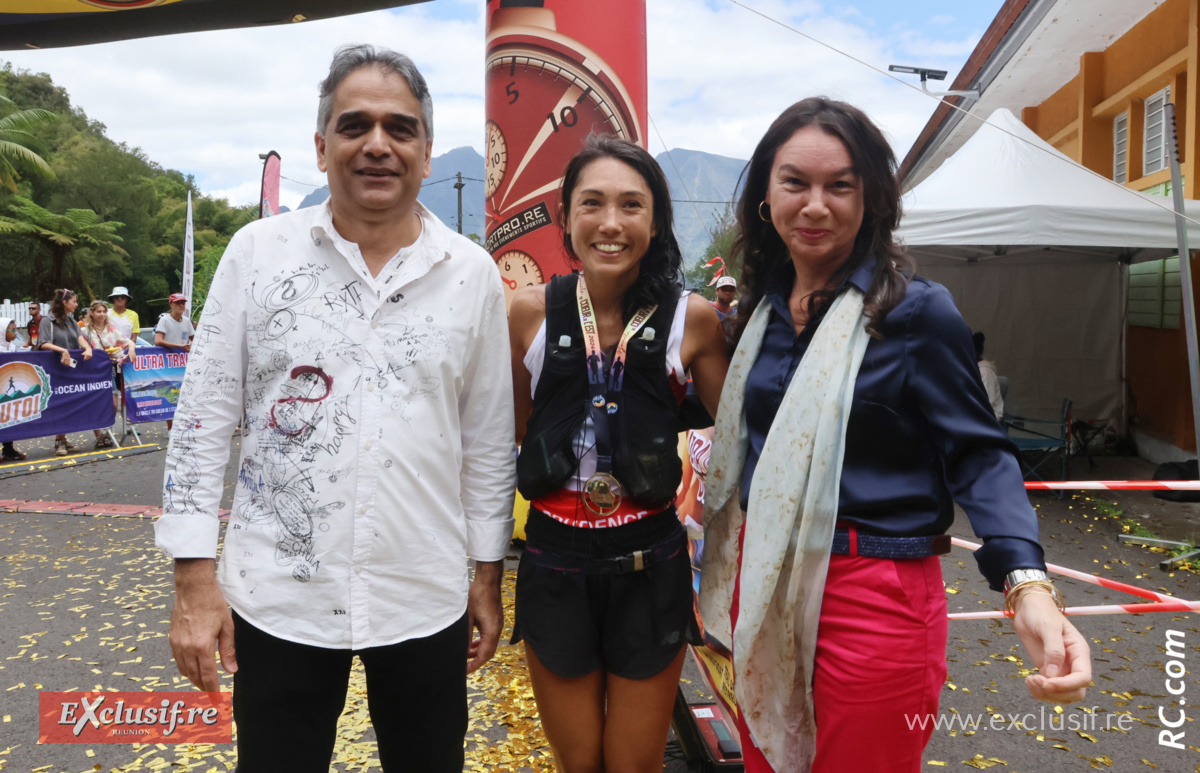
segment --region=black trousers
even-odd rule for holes
[[[364,650],[330,649],[284,641],[256,628],[234,612],[237,671],[234,676],[233,709],[237,729],[238,773],[284,773],[328,773],[336,738],[337,721],[344,707],[353,657],[358,654],[364,665],[368,691],[368,705],[378,744],[381,763],[386,773],[461,773],[464,763],[464,739],[468,719],[466,668],[469,633],[467,615],[444,630],[424,638]]]

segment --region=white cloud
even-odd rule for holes
[[[405,51],[419,63],[435,96],[435,136],[440,149],[469,144],[480,147],[483,123],[482,68],[484,30],[482,11],[471,21],[446,21],[432,18],[427,9],[417,6],[397,12],[380,12],[296,25],[180,35],[68,49],[52,49],[4,54],[16,67],[49,74],[91,118],[106,124],[108,137],[141,148],[154,162],[195,175],[204,192],[246,197],[234,203],[249,203],[257,199],[261,166],[258,155],[272,149],[281,153],[284,176],[311,183],[324,183],[316,164],[313,144],[318,83],[324,77],[333,49],[344,43],[369,42]],[[282,203],[293,207],[313,188],[285,180],[281,186]]]
[[[50,74],[92,118],[106,124],[110,138],[140,148],[157,163],[195,175],[203,190],[244,204],[256,200],[261,170],[258,154],[274,148],[283,158],[282,202],[292,208],[323,178],[316,167],[313,146],[317,85],[337,44],[368,41],[410,53],[429,80],[435,103],[435,154],[466,144],[482,149],[483,120],[484,3],[453,6],[467,9],[459,20],[444,18],[450,6],[418,5],[391,11],[286,26],[190,34],[69,49],[3,53],[17,67]],[[667,145],[745,158],[772,119],[787,105],[807,95],[822,93],[860,105],[879,121],[902,156],[937,103],[732,3],[709,0],[656,0],[648,3],[649,110]],[[943,39],[931,31],[876,32],[870,17],[805,0],[753,0],[753,7],[884,70],[889,63],[918,63],[957,71],[977,40],[948,25]],[[655,153],[663,149],[652,129],[650,147]]]
[[[256,201],[261,191],[261,181],[247,181],[231,188],[208,190],[206,194],[215,198],[220,198],[235,203],[242,204]]]
[[[758,11],[824,43],[828,47],[729,2],[680,10],[685,3],[650,3],[648,21],[650,87],[650,111],[668,147],[685,147],[746,159],[772,120],[789,105],[803,97],[821,94],[850,102],[866,110],[882,127],[901,158],[937,105],[937,101],[876,72],[854,58],[885,71],[888,64],[913,63],[957,71],[978,40],[941,40],[913,33],[877,32],[861,13],[832,15],[814,4],[765,0],[753,4]],[[652,131],[652,150],[663,149]]]

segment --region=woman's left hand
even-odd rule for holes
[[[1026,591],[1016,600],[1014,625],[1021,641],[1033,659],[1040,673],[1027,677],[1026,683],[1031,695],[1038,700],[1065,704],[1082,700],[1092,679],[1091,657],[1088,642],[1059,610],[1050,596],[1044,593]]]

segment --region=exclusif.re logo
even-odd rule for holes
[[[16,425],[37,420],[49,404],[52,394],[49,377],[43,368],[26,362],[10,362],[0,366],[0,430]]]
[[[101,693],[63,693],[41,692],[39,696],[39,743],[140,743],[155,742],[232,743],[232,706],[230,693]]]

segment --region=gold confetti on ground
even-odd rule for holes
[[[1076,756],[1089,761],[1091,768],[1098,769],[1111,768],[1113,764],[1112,758],[1107,755],[1102,755],[1095,758],[1077,754]]]
[[[978,769],[986,769],[1000,765],[1007,766],[1007,762],[994,757],[986,758],[981,754],[977,754],[974,758],[967,760],[963,760],[961,764]]]
[[[503,581],[503,597],[505,626],[496,655],[488,664],[468,679],[468,688],[473,693],[467,737],[465,771],[517,770],[552,773],[556,770],[549,746],[541,727],[525,660],[523,645],[507,645],[512,633],[516,571],[507,571]],[[484,700],[475,699],[480,694]]]
[[[0,748],[0,770],[36,769],[40,773],[75,773],[99,770],[120,773],[166,770],[224,773],[237,767],[234,744],[114,744],[87,749],[36,745],[36,692],[192,691],[196,688],[179,675],[166,640],[173,597],[173,566],[154,546],[150,520],[43,516],[29,526],[17,525],[26,516],[12,515],[0,535],[0,612],[26,618],[25,632],[12,634],[0,655],[0,679],[36,662],[40,682],[31,681],[23,669],[21,682],[9,675],[3,694],[6,701],[0,724],[5,728]],[[509,571],[503,580],[506,628],[496,657],[469,680],[470,722],[466,742],[467,771],[553,772],[555,768],[541,728],[521,647],[504,644],[511,634],[515,571]],[[367,706],[365,672],[356,658],[344,709],[339,721],[331,772],[379,771],[378,749]],[[50,751],[77,756],[79,764],[49,763]],[[222,673],[222,691],[231,691],[232,676]]]

